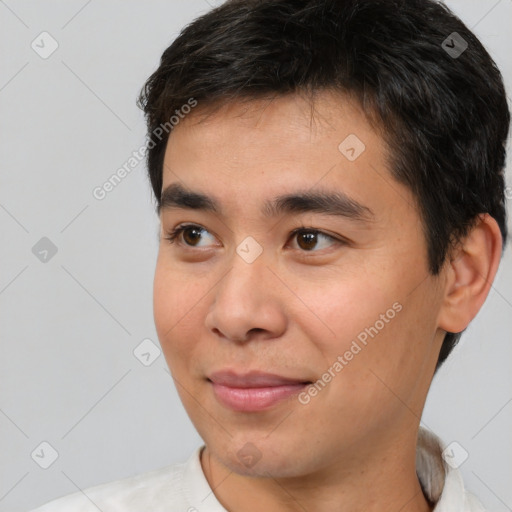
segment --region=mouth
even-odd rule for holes
[[[215,397],[220,404],[232,410],[242,412],[255,412],[268,409],[299,393],[313,381],[286,377],[273,374],[253,371],[245,374],[238,374],[230,370],[212,373],[208,379],[212,386]]]

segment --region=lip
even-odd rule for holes
[[[243,412],[254,412],[267,409],[300,392],[312,382],[301,379],[291,378],[269,373],[254,371],[244,374],[238,374],[230,369],[212,373],[208,379],[212,386],[215,397],[222,405],[233,410]]]

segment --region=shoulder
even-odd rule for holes
[[[65,496],[45,504],[30,512],[98,512],[98,510],[107,510],[111,512],[121,512],[148,510],[156,512],[163,511],[170,512],[174,510],[187,511],[187,500],[182,491],[182,479],[187,463],[179,463],[130,477],[94,486]],[[168,508],[171,503],[173,508]],[[191,458],[196,455],[195,451]]]
[[[465,488],[461,472],[457,469],[447,465],[445,484],[440,501],[433,512],[449,512],[453,511],[474,512],[487,512],[479,499]]]
[[[466,491],[465,501],[466,503],[466,509],[470,512],[486,512],[486,510],[482,504],[477,497],[470,493],[471,492]]]
[[[424,428],[419,429],[416,459],[416,470],[424,493],[431,503],[435,503],[434,512],[485,512],[484,507],[477,498],[466,489],[463,481],[462,474],[452,459],[453,455],[446,446],[443,450],[443,444],[439,437]]]

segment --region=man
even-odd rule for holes
[[[154,317],[160,341],[184,407],[205,443],[185,463],[95,487],[45,505],[37,511],[256,511],[422,511],[451,512],[484,510],[476,498],[466,491],[459,473],[443,461],[440,440],[418,425],[433,376],[484,302],[495,277],[507,236],[504,190],[505,145],[510,119],[501,75],[481,43],[444,5],[428,0],[231,0],[189,24],[162,56],[160,66],[146,83],[139,101],[148,118],[148,168],[161,222],[161,238],[154,283]]]

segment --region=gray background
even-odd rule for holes
[[[0,0],[0,64],[1,153],[0,221],[2,232],[0,278],[0,511],[24,511],[54,498],[91,486],[185,460],[201,442],[182,407],[162,355],[153,347],[147,367],[132,352],[145,338],[158,345],[152,314],[152,283],[157,247],[157,221],[143,162],[101,201],[94,198],[91,191],[104,183],[144,142],[144,121],[134,102],[142,83],[156,67],[161,54],[187,22],[210,8],[214,0],[103,1],[93,0],[42,1]],[[456,440],[470,456],[460,467],[467,485],[491,511],[512,510],[512,371],[512,260],[509,246],[487,302],[462,339],[461,343],[434,381],[422,422],[440,435],[447,444]],[[512,86],[511,36],[512,0],[459,0],[447,2],[482,40],[502,70],[510,93]],[[49,32],[60,46],[45,60],[30,47],[43,30]],[[31,250],[45,236],[57,247],[57,254],[42,263]],[[46,441],[59,455],[47,470],[39,466],[51,463],[52,450],[41,443]],[[460,458],[462,449],[455,445],[455,455]],[[509,157],[508,186],[512,185]]]

